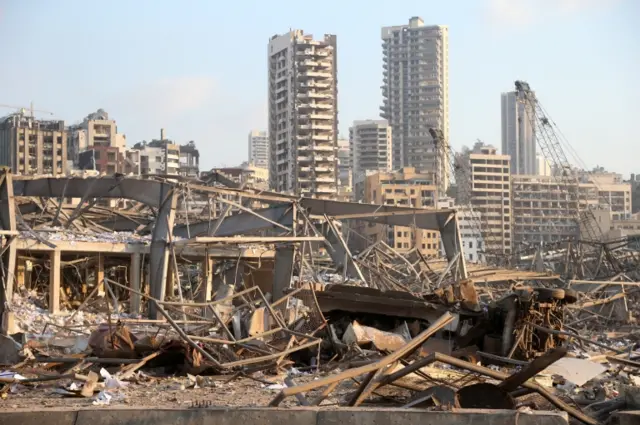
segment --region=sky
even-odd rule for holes
[[[0,0],[0,105],[28,106],[33,101],[35,109],[54,112],[40,116],[65,120],[69,124],[80,122],[87,114],[103,107],[117,123],[119,131],[127,135],[128,144],[159,137],[161,127],[166,129],[167,137],[181,144],[194,139],[201,153],[201,169],[237,165],[247,159],[247,135],[251,129],[267,129],[267,47],[270,36],[298,28],[319,38],[324,34],[337,34],[338,44],[339,129],[345,138],[353,120],[379,118],[382,77],[381,27],[406,24],[411,16],[421,16],[427,24],[448,25],[450,54],[450,140],[454,149],[472,145],[478,139],[500,148],[500,93],[512,90],[516,79],[528,81],[548,113],[587,167],[601,166],[623,174],[640,173],[640,138],[636,122],[640,120],[640,26],[640,1],[634,0],[366,0],[324,0],[316,2],[273,0],[239,0],[228,2],[212,0],[147,0],[102,2],[71,0]],[[0,115],[12,112],[10,108],[0,106]]]

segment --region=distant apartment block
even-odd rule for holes
[[[365,202],[375,204],[435,209],[437,193],[433,173],[419,173],[412,167],[405,167],[395,172],[380,172],[367,176],[365,182]],[[417,247],[424,256],[435,257],[439,256],[440,236],[438,231],[420,229],[416,228],[396,226],[389,226],[371,223],[366,225],[363,233],[369,238],[370,242],[383,241],[398,251],[405,253]]]
[[[199,150],[197,149],[194,140],[179,146],[179,174],[186,177],[192,177],[197,178],[200,172],[199,163]]]
[[[581,174],[580,179],[581,191],[588,191],[586,196],[590,207],[601,210],[608,210],[613,221],[621,221],[630,219],[632,212],[632,186],[630,182],[624,182],[621,174],[600,170],[595,170],[590,172]]]
[[[514,91],[501,94],[501,105],[502,147],[502,154],[511,156],[511,174],[515,175],[518,174],[533,175],[538,173],[538,159],[536,155],[536,138],[531,119],[532,113],[531,108],[529,103],[525,101],[523,93]]]
[[[95,145],[90,149],[85,150],[79,154],[76,164],[77,168],[81,170],[94,170],[100,173],[110,175],[118,173],[129,175],[129,174],[140,175],[140,152],[135,149],[126,149],[122,151],[116,147]]]
[[[161,129],[161,135],[160,139],[153,140],[150,142],[140,142],[135,144],[134,149],[140,150],[140,162],[141,174],[152,174],[179,175],[180,167],[180,146],[167,139],[165,133],[164,129]]]
[[[578,199],[576,193],[576,184],[563,182],[556,177],[532,175],[512,175],[513,207],[513,231],[514,245],[518,247],[523,245],[566,240],[577,237],[579,232],[577,223]]]
[[[412,17],[407,25],[386,27],[382,28],[383,74],[381,117],[387,120],[392,128],[393,152],[393,170],[406,165],[427,172],[434,171],[441,177],[437,180],[447,187],[447,163],[445,153],[446,149],[437,150],[429,132],[430,127],[442,130],[445,141],[449,141],[449,76],[448,61],[449,51],[447,26],[438,25],[426,26],[420,17]]]
[[[551,171],[552,173],[551,167],[548,160],[542,156],[538,155],[536,158],[536,170],[535,174],[541,176],[552,176]]]
[[[115,148],[124,155],[124,151],[126,148],[126,139],[125,135],[118,133],[117,128],[116,121],[109,118],[109,114],[101,108],[95,112],[86,116],[81,124],[69,127],[68,149],[69,157],[77,166],[80,153],[95,147],[99,148]]]
[[[269,80],[269,131],[270,157],[270,185],[273,190],[321,198],[336,198],[338,193],[337,124],[337,70],[336,35],[326,35],[323,40],[314,40],[311,35],[306,35],[300,30],[294,30],[286,34],[272,37],[268,46]]]
[[[634,214],[640,212],[640,175],[632,173],[630,176],[629,185],[630,183],[632,194],[632,213]]]
[[[338,161],[338,179],[339,185],[338,196],[338,200],[349,201],[352,199],[353,187],[353,174],[351,152],[349,144],[349,140],[343,139],[338,139],[338,149],[337,153]]]
[[[65,128],[64,121],[56,121],[38,120],[22,111],[0,119],[0,164],[10,167],[13,173],[28,175],[35,174],[64,175],[67,171],[67,141],[68,133]]]
[[[496,148],[478,143],[469,154],[470,180],[469,184],[470,204],[474,210],[481,214],[481,226],[485,247],[485,256],[499,256],[512,253],[512,233],[511,222],[512,218],[511,193],[510,156],[498,154]]]
[[[248,140],[248,161],[256,166],[260,168],[269,168],[269,139],[267,131],[253,130],[249,133]]]
[[[475,211],[469,207],[455,205],[455,200],[452,198],[443,198],[437,200],[437,209],[456,209],[456,213],[464,255],[467,262],[480,263],[485,263],[485,256],[483,252],[484,244],[480,225],[482,218],[479,212]],[[440,247],[441,256],[445,257],[444,247],[441,240]]]
[[[631,218],[631,184],[624,182],[619,174],[602,172],[580,172],[578,177],[574,180],[563,179],[556,176],[518,175],[512,176],[513,216],[513,228],[514,246],[556,242],[580,237],[580,228],[577,220],[579,211],[589,208],[596,213],[602,212],[613,221],[623,221]],[[600,226],[603,234],[609,230],[606,224]]]
[[[354,122],[352,126],[349,130],[349,145],[351,153],[352,163],[352,170],[354,182],[364,181],[368,172],[387,172],[392,170],[392,131],[386,120],[359,120]]]

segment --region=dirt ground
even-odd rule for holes
[[[196,388],[187,376],[173,378],[152,378],[147,381],[129,383],[123,388],[107,391],[112,397],[108,406],[95,406],[94,401],[98,395],[97,390],[93,398],[88,398],[60,394],[63,389],[68,387],[74,381],[64,380],[53,383],[44,383],[36,385],[14,385],[8,386],[0,399],[0,410],[32,407],[36,405],[42,408],[102,408],[112,406],[123,406],[147,408],[161,407],[169,408],[213,407],[222,406],[265,407],[279,392],[281,387],[269,388],[269,384],[258,382],[248,378],[237,378],[230,382],[225,382],[231,377],[203,377]],[[339,398],[354,390],[350,385],[343,384],[322,405],[336,404]],[[294,397],[285,399],[280,405],[284,407],[300,405]],[[314,379],[311,374],[293,378],[296,383],[308,382]],[[270,376],[263,376],[259,378],[282,385],[282,377]],[[316,393],[312,392],[308,396],[312,396]]]
[[[239,407],[265,407],[279,392],[282,387],[284,376],[273,376],[257,374],[253,377],[266,382],[259,382],[254,379],[240,377],[229,381],[230,376],[198,377],[196,387],[193,380],[186,376],[157,378],[143,376],[135,382],[129,382],[124,388],[107,390],[112,397],[108,405],[96,405],[95,401],[98,396],[98,388],[91,399],[62,393],[74,381],[68,380],[30,385],[8,385],[3,388],[0,399],[0,410],[35,407],[42,408],[105,408],[122,406],[144,408],[158,408]],[[378,390],[368,399],[367,405],[379,407],[399,406],[409,401],[412,396],[411,391],[389,386]],[[321,406],[334,406],[345,403],[358,385],[355,380],[342,382],[331,395]],[[321,378],[310,374],[293,377],[295,384],[305,383]],[[537,401],[537,409],[553,409],[536,396],[527,396],[528,401]],[[283,400],[280,407],[300,406],[295,397],[290,397]],[[322,392],[322,388],[305,394],[308,399],[312,400]],[[275,383],[275,387],[270,387],[269,382]]]

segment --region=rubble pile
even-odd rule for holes
[[[564,327],[565,312],[587,299],[584,294],[565,289],[515,284],[500,297],[485,304],[471,279],[421,294],[397,291],[386,291],[360,286],[321,283],[319,288],[300,283],[275,303],[256,286],[210,303],[204,314],[188,303],[154,301],[166,320],[143,324],[123,315],[77,311],[74,315],[49,316],[33,293],[24,298],[16,297],[13,303],[23,340],[14,335],[15,344],[20,346],[20,359],[0,378],[9,399],[16,390],[23,396],[35,388],[49,388],[49,397],[89,398],[89,403],[99,406],[125,402],[128,393],[166,379],[181,382],[174,389],[185,392],[190,388],[214,391],[222,390],[234,380],[254,380],[257,391],[279,392],[268,405],[319,405],[330,402],[351,407],[373,402],[412,408],[479,408],[540,409],[559,408],[584,423],[597,424],[616,410],[637,408],[640,380],[640,345],[635,333],[576,333]],[[536,392],[539,398],[519,397]],[[106,280],[108,286],[117,287],[117,282]],[[35,371],[47,370],[46,377]]]
[[[20,206],[20,229],[5,229],[5,251],[15,265],[15,285],[4,285],[10,296],[5,300],[6,334],[0,337],[0,398],[10,406],[40,402],[58,406],[101,407],[132,403],[199,407],[215,405],[304,406],[378,406],[447,411],[458,409],[560,410],[585,425],[605,423],[617,412],[640,408],[640,354],[637,301],[640,277],[629,249],[616,258],[609,246],[600,253],[571,245],[551,256],[538,250],[514,269],[466,264],[455,211],[340,202],[231,188],[154,178],[153,182],[104,177],[102,186],[121,196],[120,186],[157,189],[158,199],[149,193],[127,208],[98,207],[94,201],[79,207],[47,203],[28,195],[45,189],[59,195],[64,189],[65,181],[15,186],[19,196],[35,198]],[[419,249],[398,250],[378,239],[356,249],[350,246],[349,219],[362,220],[368,226],[395,226],[439,232],[447,260],[426,258]],[[176,211],[172,204],[190,202],[194,190],[207,208],[194,216],[187,210]],[[95,191],[84,181],[71,181],[76,192],[82,186],[95,199]],[[9,249],[15,239],[21,242],[19,254]]]

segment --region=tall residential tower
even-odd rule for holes
[[[407,25],[387,27],[382,28],[383,68],[383,104],[381,108],[381,116],[387,120],[392,128],[393,152],[393,169],[409,166],[421,171],[437,172],[442,182],[446,180],[445,146],[436,153],[436,148],[430,135],[429,128],[441,129],[448,144],[449,126],[448,27],[439,25],[426,26],[420,17],[412,17]]]
[[[337,68],[336,35],[325,35],[324,40],[314,40],[311,35],[305,35],[302,30],[294,30],[286,34],[272,37],[268,47],[269,77],[269,106],[270,186],[274,190],[321,198],[335,198],[338,192],[337,125]]]
[[[248,140],[248,161],[257,167],[267,169],[269,166],[269,139],[266,131],[253,130],[249,133]]]
[[[524,94],[515,91],[501,94],[502,154],[511,156],[511,174],[530,175],[534,175],[538,173],[538,164],[536,154],[536,139],[529,112],[530,108],[523,98]]]

